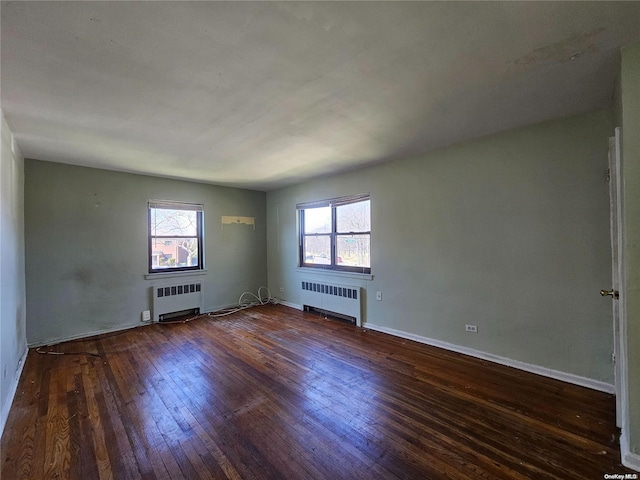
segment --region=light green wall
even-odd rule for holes
[[[627,381],[629,393],[629,450],[636,455],[640,455],[640,43],[622,49],[621,87],[623,140],[622,148],[624,177],[625,234],[624,243],[625,273],[626,273],[624,294],[627,308],[627,364],[628,372]]]
[[[267,282],[266,271],[265,193],[30,160],[26,160],[25,173],[26,271],[27,293],[27,337],[30,345],[97,332],[141,325],[141,312],[151,308],[149,288],[155,282],[144,278],[148,268],[147,200],[152,199],[172,200],[205,204],[205,260],[208,273],[205,277],[191,277],[203,283],[204,306],[207,311],[237,303],[239,297],[245,290],[255,291]],[[256,216],[256,228],[245,225],[221,225],[221,215]]]
[[[367,289],[365,322],[606,383],[613,384],[611,304],[597,293],[611,282],[608,187],[605,178],[612,111],[606,110],[508,132],[412,158],[281,189],[267,194],[269,285],[274,292],[283,287],[285,300],[299,305],[299,280],[310,275],[297,270],[295,203],[370,191],[372,207],[372,281],[336,277],[333,282],[362,285]],[[465,323],[478,325],[478,334],[465,333]],[[375,301],[375,291],[382,291],[384,301]]]
[[[26,350],[26,320],[24,228],[24,207],[23,200],[24,178],[24,163],[8,125],[0,111],[1,125],[0,183],[0,397],[0,435],[4,429],[5,424],[17,385],[19,375]]]

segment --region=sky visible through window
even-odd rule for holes
[[[305,209],[305,233],[331,233],[331,207],[320,207],[322,208]]]
[[[332,265],[332,251],[335,251],[335,265],[343,267],[361,267],[370,268],[370,233],[371,229],[370,214],[370,200],[334,206],[304,209],[304,228],[303,247],[304,257],[300,263],[328,265]],[[333,232],[332,213],[335,208],[335,216],[336,228]]]

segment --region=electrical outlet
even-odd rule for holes
[[[466,324],[465,329],[467,332],[476,333],[478,332],[478,329],[476,325],[467,325]]]
[[[378,301],[382,301],[382,292],[378,291],[376,293],[376,300]]]
[[[280,287],[280,292],[283,292],[281,293],[285,292],[285,288],[284,287]]]
[[[142,321],[150,321],[151,319],[151,315],[149,310],[146,310],[142,312]]]

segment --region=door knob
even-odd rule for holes
[[[600,290],[600,294],[603,296],[610,296],[616,299],[620,298],[619,297],[619,292],[616,290],[613,289],[609,290]]]

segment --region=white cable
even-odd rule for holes
[[[221,311],[207,313],[206,315],[212,317],[220,317],[227,316],[252,307],[270,304],[275,304],[279,303],[279,299],[272,297],[270,291],[266,286],[261,286],[255,294],[251,292],[244,292],[240,295],[237,306],[219,310]],[[262,298],[261,291],[266,290],[267,296]],[[254,300],[249,300],[245,298],[247,296],[253,297]]]
[[[279,299],[272,297],[269,289],[264,286],[260,286],[256,294],[247,291],[242,293],[239,298],[237,306],[230,307],[213,312],[202,314],[183,320],[160,322],[160,324],[185,323],[200,317],[205,316],[217,318],[227,316],[252,307],[270,304],[279,304]],[[263,298],[261,295],[263,289],[267,291],[267,296]],[[247,295],[254,298],[256,300],[248,300],[244,298]]]

